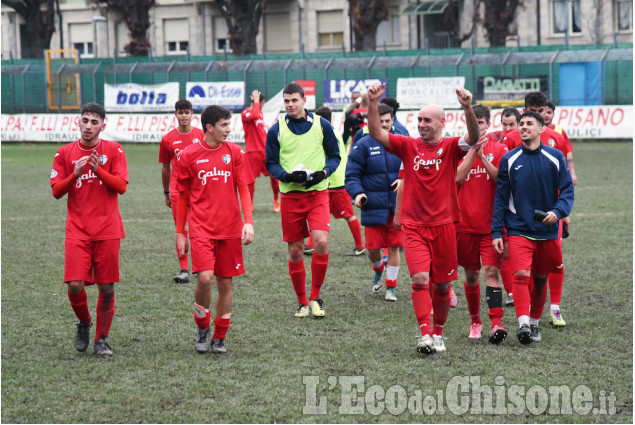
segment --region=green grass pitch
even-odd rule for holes
[[[66,200],[54,200],[48,183],[56,144],[2,144],[2,259],[2,423],[218,423],[222,422],[367,423],[491,423],[633,423],[633,143],[578,143],[574,154],[578,182],[569,238],[564,243],[566,277],[561,311],[568,324],[562,331],[548,328],[548,308],[542,320],[543,342],[525,347],[515,339],[516,322],[513,308],[505,308],[505,319],[510,335],[501,346],[490,346],[486,340],[468,341],[469,318],[461,279],[453,285],[459,298],[458,308],[451,310],[444,332],[448,353],[421,358],[415,352],[418,330],[411,303],[409,279],[403,255],[396,304],[370,293],[371,268],[367,259],[344,257],[354,244],[344,220],[332,220],[329,267],[322,293],[327,315],[323,320],[295,319],[296,299],[288,276],[286,245],[282,241],[279,214],[272,213],[268,179],[257,179],[254,217],[256,240],[243,250],[247,275],[235,279],[232,323],[226,341],[228,356],[199,355],[194,351],[193,285],[174,285],[171,280],[178,268],[174,247],[174,226],[169,209],[164,207],[157,145],[125,145],[131,182],[120,204],[127,236],[121,248],[121,283],[116,285],[116,312],[109,339],[115,357],[101,360],[92,355],[92,345],[86,353],[77,353],[73,346],[76,319],[70,307],[63,279],[63,249]],[[471,408],[464,413],[447,409],[429,416],[415,404],[417,396],[439,399],[438,394],[448,394],[448,385],[466,377],[480,380],[480,384],[504,391],[505,402],[494,415]],[[612,413],[585,414],[584,409],[554,415],[554,406],[540,410],[539,389],[552,386],[587,387],[593,396],[592,407],[600,407],[600,398],[614,397]],[[510,398],[513,385],[525,391],[526,408],[515,411]],[[364,380],[353,399],[346,388],[351,379]],[[92,314],[96,310],[96,288],[87,289]],[[482,297],[481,315],[488,328],[486,304]]]

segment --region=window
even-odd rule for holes
[[[571,0],[567,1],[554,1],[552,4],[553,26],[553,34],[564,34],[568,32],[570,34],[578,34],[582,32],[581,23],[581,17],[580,0]]]
[[[163,21],[164,41],[165,42],[166,54],[171,55],[186,54],[188,50],[189,45],[188,41],[189,37],[189,26],[187,17],[180,19],[166,19]]]
[[[617,16],[616,23],[617,31],[621,32],[628,31],[632,31],[632,0],[617,0],[616,5],[616,12]]]
[[[85,58],[94,57],[93,28],[93,23],[76,23],[69,25],[70,45],[77,50],[80,58]]]
[[[383,21],[378,25],[376,35],[376,41],[377,47],[383,46],[384,41],[388,44],[400,44],[400,34],[399,32],[400,26],[398,10],[391,8],[390,14],[387,20]]]
[[[214,19],[214,34],[215,50],[218,52],[222,52],[226,48],[228,52],[231,52],[230,45],[228,39],[228,30],[224,16],[215,16]]]
[[[338,47],[342,45],[344,39],[343,26],[343,10],[337,10],[335,11],[327,11],[317,12],[318,32],[318,47]]]
[[[292,50],[291,38],[290,36],[289,13],[271,13],[264,15],[265,28],[264,29],[266,50],[270,52],[288,52]]]

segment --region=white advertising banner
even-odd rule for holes
[[[456,93],[456,89],[465,85],[465,77],[455,76],[457,77],[414,78],[397,78],[397,91],[396,98],[401,105],[401,109],[417,109],[426,104],[437,104],[445,108],[460,108],[460,104],[457,99]]]
[[[245,100],[245,83],[242,81],[228,82],[186,82],[186,97],[192,104],[194,110],[199,111],[210,105],[219,105],[233,111],[239,111],[244,108]]]
[[[104,84],[104,106],[108,112],[165,112],[174,110],[174,105],[179,99],[179,82],[173,82],[158,85],[122,84],[117,84],[113,85],[109,84]]]
[[[633,105],[619,105],[617,106],[599,106],[559,107],[556,110],[555,120],[565,129],[571,139],[633,139]],[[79,139],[79,114],[33,114],[1,115],[1,141],[6,142],[69,142]],[[119,142],[160,142],[163,135],[175,128],[178,124],[174,114],[107,114],[106,129],[101,133],[102,138]],[[467,132],[463,110],[446,110],[446,125],[444,131],[444,136],[461,136]],[[397,112],[397,118],[408,130],[413,137],[418,137],[417,122],[418,110]],[[228,140],[238,143],[244,143],[244,135],[240,113],[233,113],[231,121],[231,131]],[[333,112],[332,121],[336,132],[342,133],[344,117],[342,112]],[[501,109],[493,109],[491,115],[492,131],[501,130],[500,119]],[[274,110],[265,114],[265,121],[271,126],[279,115]],[[201,128],[199,116],[195,115],[192,122],[194,126]]]

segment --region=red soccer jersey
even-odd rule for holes
[[[176,184],[176,160],[180,152],[184,150],[188,146],[201,140],[203,140],[204,134],[203,130],[193,127],[189,133],[180,133],[177,127],[165,135],[163,137],[160,144],[159,161],[161,163],[171,163],[170,186],[170,192],[176,193],[177,189]]]
[[[569,150],[563,136],[549,128],[545,126],[545,130],[540,135],[540,139],[543,144],[559,150],[564,154],[565,159]],[[509,151],[521,145],[522,141],[518,128],[507,134],[503,139],[503,142],[507,147]]]
[[[243,223],[237,190],[238,185],[247,185],[254,182],[244,151],[237,145],[231,142],[225,142],[213,149],[202,140],[199,144],[193,144],[180,153],[177,160],[178,186],[179,191],[190,190],[189,204],[190,208],[189,231],[191,236],[204,237],[212,239],[229,239],[241,237]]]
[[[245,147],[247,152],[260,152],[265,153],[266,147],[266,142],[267,130],[259,103],[254,103],[252,111],[248,108],[242,111],[241,116],[244,134],[245,134]]]
[[[458,186],[458,200],[461,213],[461,222],[454,225],[457,232],[479,234],[489,234],[491,231],[491,224],[496,187],[496,182],[492,180],[483,165],[479,157],[475,158],[470,171],[462,184]],[[503,155],[508,151],[505,145],[489,141],[483,148],[483,152],[487,159],[497,168]]]
[[[567,146],[569,152],[573,152],[574,149],[566,132],[563,128],[553,123],[548,126],[557,133],[562,135],[563,139],[564,139]]]
[[[460,137],[443,138],[437,143],[432,145],[424,144],[420,139],[389,133],[389,139],[391,148],[387,151],[396,155],[402,159],[404,171],[401,220],[403,224],[434,226],[456,222],[460,220],[455,179],[458,162],[467,153],[459,145]]]
[[[66,238],[95,241],[99,240],[118,239],[125,237],[123,225],[118,205],[118,195],[115,191],[108,189],[90,168],[88,162],[82,174],[68,192],[67,205]],[[101,139],[95,148],[86,148],[78,141],[60,147],[55,156],[50,181],[51,186],[72,174],[77,160],[84,156],[89,155],[96,149],[99,155],[100,167],[110,174],[123,178],[128,183],[127,161],[122,147],[117,143]]]

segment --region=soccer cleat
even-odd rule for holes
[[[383,285],[382,278],[383,272],[383,268],[381,272],[376,272],[375,270],[374,275],[372,281],[371,288],[373,293],[378,294],[381,289]]]
[[[295,312],[295,317],[301,318],[308,317],[309,315],[309,310],[308,306],[304,304],[300,304],[296,313]]]
[[[529,345],[532,341],[530,328],[527,324],[523,324],[519,329],[517,333],[517,337],[520,343],[525,345]]]
[[[505,304],[507,306],[514,306],[514,301],[513,294],[511,293],[509,293],[506,299]]]
[[[106,338],[99,338],[97,342],[95,343],[94,348],[94,354],[100,357],[110,357],[114,354],[113,353],[111,349],[105,339]]]
[[[280,212],[280,203],[278,199],[276,198],[274,198],[273,201],[273,211],[276,212]]]
[[[90,329],[92,326],[92,321],[88,324],[84,324],[80,321],[77,325],[77,330],[74,342],[76,350],[82,352],[86,351],[89,345],[90,333]]]
[[[319,298],[315,298],[317,299],[311,300],[309,301],[309,305],[312,315],[317,318],[321,318],[325,316],[325,311],[323,307],[323,301]]]
[[[355,247],[353,250],[345,254],[346,256],[350,256],[354,257],[355,256],[359,256],[365,253],[366,252],[366,248],[364,248],[364,247],[360,249]]]
[[[452,308],[456,308],[458,304],[458,300],[454,291],[452,287],[450,286],[449,290],[450,300],[450,307]]]
[[[208,342],[210,332],[210,328],[202,328],[204,329],[199,328],[197,337],[195,341],[195,348],[197,352],[202,354],[207,352],[210,348],[209,340]]]
[[[397,301],[396,293],[395,292],[395,288],[387,288],[386,291],[385,296],[385,300],[394,302]]]
[[[551,309],[550,311],[550,315],[551,317],[550,322],[553,327],[563,327],[567,324],[566,323],[562,317],[561,313],[559,309]]]
[[[179,284],[188,283],[190,282],[190,273],[186,270],[182,270],[178,275],[173,278],[174,282]]]
[[[227,349],[224,345],[224,343],[223,339],[219,338],[213,338],[212,340],[211,347],[210,349],[212,353],[219,354],[225,354],[227,353]]]
[[[482,334],[482,324],[480,323],[472,323],[469,334],[468,338],[470,339],[477,340],[481,338]]]
[[[447,351],[446,350],[443,337],[440,335],[434,335],[432,336],[433,342],[433,348],[436,353],[439,353]]]
[[[421,337],[420,337],[417,344],[416,348],[419,354],[432,354],[434,351],[434,342],[430,335],[425,335]]]
[[[303,254],[307,256],[312,256],[314,251],[314,248],[308,248],[305,244]]]
[[[534,342],[541,342],[542,340],[542,336],[540,328],[536,325],[530,325],[530,329],[531,341]]]
[[[498,344],[502,342],[506,339],[507,333],[505,329],[500,326],[496,325],[490,330],[489,338],[489,342],[492,344]]]

